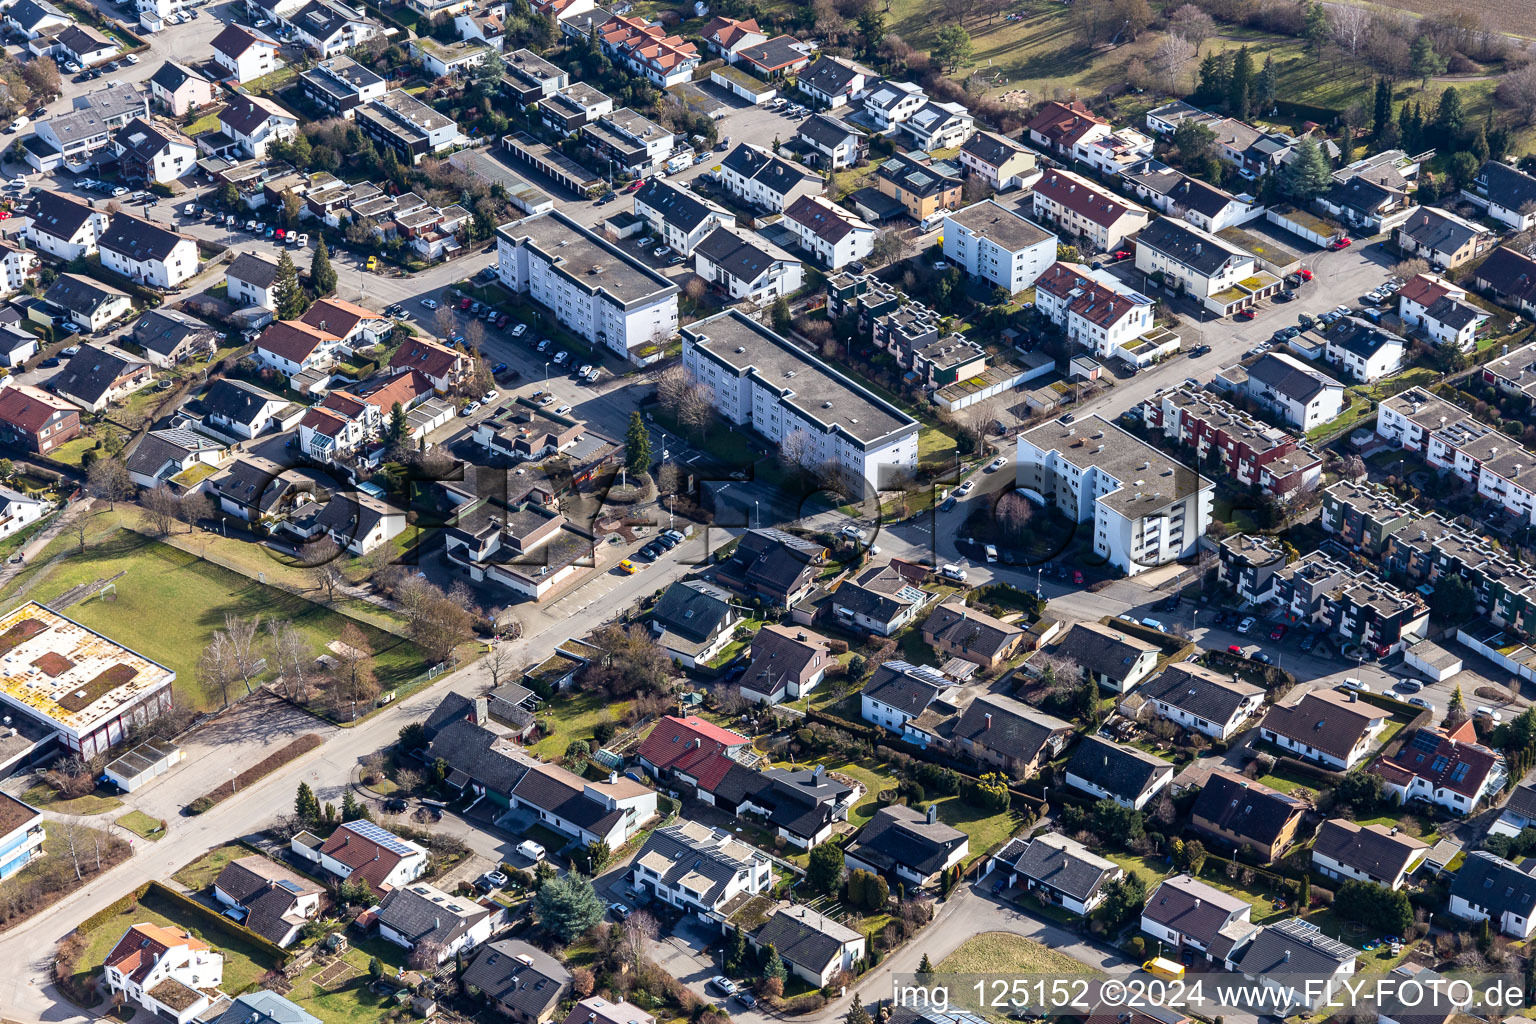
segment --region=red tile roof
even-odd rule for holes
[[[321,853],[353,869],[347,880],[366,880],[376,893],[382,888],[383,881],[402,859],[401,855],[351,830],[345,823],[333,833],[321,848]]]
[[[1410,279],[1399,291],[1399,296],[1427,307],[1441,298],[1451,294],[1454,290],[1432,275],[1420,274]]]
[[[433,389],[430,381],[422,374],[414,370],[393,375],[386,384],[364,393],[360,396],[363,401],[378,408],[386,414],[391,412],[394,404],[399,403],[403,408],[407,408],[418,399],[431,393]]]
[[[1087,131],[1096,125],[1108,126],[1109,122],[1092,114],[1081,101],[1074,100],[1069,105],[1054,101],[1046,103],[1026,127],[1031,132],[1038,133],[1058,146],[1070,147]]]
[[[747,745],[749,741],[746,737],[695,716],[684,718],[668,716],[662,719],[640,747],[639,756],[660,769],[681,772],[697,780],[701,789],[711,792],[721,782],[735,761],[726,755],[726,749]]]
[[[751,34],[763,34],[755,18],[743,21],[722,16],[718,16],[706,26],[703,35],[706,40],[711,40],[728,49],[745,36]]]
[[[35,387],[14,384],[0,391],[0,419],[30,433],[37,433],[55,412],[68,412],[76,409],[71,403],[55,397]]]
[[[1079,293],[1068,302],[1068,309],[1099,327],[1106,327],[1115,323],[1137,305],[1124,296],[1080,273],[1069,264],[1056,262],[1036,281],[1036,288],[1059,299],[1067,300],[1075,290]]]
[[[267,327],[257,342],[257,348],[268,351],[300,365],[311,356],[323,343],[339,341],[341,337],[328,331],[322,331],[300,321],[277,321]]]
[[[1405,776],[1421,777],[1435,789],[1445,788],[1470,798],[1479,792],[1498,761],[1498,756],[1491,750],[1478,744],[1463,741],[1434,729],[1421,729],[1405,740],[1395,756],[1379,758],[1372,768],[1386,779],[1403,785]]]
[[[1088,179],[1066,171],[1053,170],[1047,172],[1036,184],[1034,192],[1104,227],[1110,227],[1135,208],[1133,204],[1103,189]]]
[[[308,427],[320,434],[330,437],[337,437],[344,433],[348,427],[346,421],[323,408],[314,407],[306,411],[300,422],[301,426]]]
[[[348,338],[363,320],[383,320],[382,315],[359,305],[341,299],[327,298],[316,301],[302,317],[301,322],[316,328],[331,332],[342,338]]]
[[[432,379],[445,379],[452,376],[459,364],[460,354],[454,350],[426,339],[412,339],[401,346],[390,360],[391,368],[416,370]]]
[[[141,982],[148,976],[159,957],[171,949],[184,946],[195,951],[208,950],[208,946],[184,930],[150,923],[138,923],[130,928],[104,960],[105,966],[116,968],[124,975]]]

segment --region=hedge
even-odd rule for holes
[[[1176,653],[1191,645],[1192,641],[1136,623],[1120,617],[1109,617],[1101,623],[1109,628],[1121,631],[1158,647],[1166,656]]]
[[[244,771],[233,779],[225,782],[213,790],[195,799],[187,806],[194,815],[204,813],[231,796],[240,788],[253,784],[282,766],[322,744],[324,740],[316,734],[308,733],[297,738]]]
[[[158,883],[148,882],[127,893],[112,903],[78,923],[75,930],[83,932],[93,931],[108,920],[121,914],[133,904],[140,901],[149,890],[150,886]]]
[[[178,909],[202,921],[204,926],[220,932],[231,938],[248,943],[273,959],[272,968],[279,969],[288,961],[290,955],[286,950],[246,926],[203,904],[156,881],[147,882],[147,894],[168,900]]]

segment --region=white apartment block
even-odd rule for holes
[[[1053,506],[1078,523],[1093,523],[1094,551],[1129,576],[1194,554],[1211,518],[1215,484],[1095,414],[1074,423],[1048,422],[1019,435],[1015,479],[1020,490],[1038,504]]]
[[[638,363],[652,362],[678,330],[677,286],[559,211],[549,211],[498,227],[498,277],[512,291],[527,294],[551,311],[561,324],[588,341]]]
[[[943,253],[972,276],[983,278],[1013,294],[1026,290],[1055,262],[1057,237],[1017,214],[990,199],[945,215],[943,230]]]
[[[1063,329],[1069,339],[1087,347],[1099,358],[1108,358],[1120,352],[1127,352],[1141,337],[1154,329],[1154,305],[1149,297],[1130,290],[1110,274],[1080,265],[1056,262],[1036,279],[1036,308],[1045,316]]]
[[[801,248],[817,257],[823,266],[836,269],[866,257],[872,252],[875,228],[848,211],[821,196],[801,196],[785,210],[785,222],[796,235]]]
[[[749,426],[775,444],[801,446],[797,456],[808,466],[833,469],[850,482],[859,481],[878,488],[882,470],[910,472],[917,468],[919,423],[906,414],[827,365],[734,309],[694,323],[684,329],[683,366],[693,379],[709,391],[714,408],[728,421],[739,426]]]

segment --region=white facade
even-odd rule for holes
[[[865,98],[865,110],[870,119],[879,129],[884,130],[904,122],[930,101],[920,86],[911,83],[882,80],[871,87]]]
[[[501,282],[515,292],[525,293],[553,312],[558,321],[583,339],[635,361],[647,361],[655,356],[634,350],[665,342],[676,334],[678,323],[677,287],[557,211],[538,215],[498,228],[498,275]]]
[[[1151,298],[1132,291],[1109,274],[1079,265],[1061,264],[1062,271],[1053,266],[1036,279],[1036,309],[1063,330],[1069,339],[1089,348],[1098,358],[1108,358],[1132,344],[1155,326],[1154,309]]]
[[[712,405],[728,422],[753,428],[773,443],[782,443],[793,434],[807,445],[802,457],[811,465],[835,468],[844,478],[878,484],[882,468],[909,472],[917,468],[918,422],[738,312],[729,311],[689,326],[684,332],[683,363],[685,370],[710,393]],[[823,403],[804,400],[800,388],[834,396]],[[796,382],[784,374],[816,376],[821,379]]]
[[[872,252],[875,228],[851,213],[819,196],[810,196],[803,201],[815,204],[818,215],[814,218],[797,218],[791,214],[795,207],[786,213],[785,223],[795,232],[801,248],[817,257],[824,266],[835,269],[865,258]]]
[[[1326,355],[1330,362],[1345,367],[1355,379],[1364,382],[1371,382],[1396,372],[1402,368],[1406,351],[1406,341],[1385,331],[1375,335],[1380,341],[1371,352],[1356,351],[1334,341],[1335,331],[1330,331],[1326,343]]]
[[[108,227],[109,217],[104,211],[93,211],[67,238],[52,233],[34,218],[25,229],[24,237],[33,248],[67,262],[82,258],[97,251],[97,239]]]
[[[968,275],[988,280],[1012,294],[1016,294],[1032,286],[1042,273],[1055,262],[1058,239],[990,199],[945,215],[943,227],[943,250],[945,257],[959,264]],[[1005,226],[1002,232],[997,231],[984,221],[991,221]],[[1008,225],[1009,218],[1016,222]]]
[[[16,248],[0,243],[0,282],[3,282],[3,293],[8,295],[24,288],[39,266],[39,257],[34,251]]]
[[[213,50],[213,60],[240,84],[273,72],[282,66],[276,56],[276,47],[269,41],[258,37],[254,39],[234,57],[217,49]]]
[[[166,290],[172,289],[196,274],[198,266],[198,253],[196,243],[188,238],[180,238],[165,258],[137,259],[129,254],[116,252],[104,246],[99,249],[102,265],[135,281]]]
[[[1151,156],[1153,151],[1153,139],[1132,128],[1123,128],[1106,135],[1090,135],[1087,140],[1080,140],[1073,144],[1073,156],[1107,177],[1118,175],[1127,168]]]
[[[733,300],[763,304],[788,296],[799,289],[803,282],[803,263],[767,242],[744,238],[736,232],[726,232],[741,240],[742,247],[750,247],[769,257],[765,262],[750,264],[750,271],[756,271],[755,276],[747,276],[746,264],[732,260],[718,261],[701,249],[694,251],[695,272],[706,281],[721,286]]]

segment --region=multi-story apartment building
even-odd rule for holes
[[[361,105],[383,97],[387,89],[386,80],[349,57],[339,56],[319,63],[299,75],[305,97],[328,115],[352,119],[354,109]]]
[[[560,212],[550,211],[498,227],[498,279],[515,292],[527,294],[551,311],[559,322],[584,339],[635,362],[646,363],[658,358],[666,341],[674,336],[678,326],[677,285]]]
[[[649,224],[651,233],[682,256],[691,256],[696,246],[716,228],[735,224],[735,216],[723,207],[666,180],[657,178],[649,180],[633,194],[633,213]]]
[[[782,448],[793,446],[796,458],[812,468],[834,471],[847,480],[878,487],[883,472],[910,472],[916,468],[919,424],[905,413],[869,392],[828,365],[733,309],[690,325],[684,330],[683,364],[688,373],[709,392],[713,406],[729,423],[750,427]]]
[[[795,233],[801,248],[813,254],[823,266],[836,269],[868,256],[873,248],[875,228],[848,211],[821,196],[807,195],[801,197],[787,207],[784,213],[784,222]]]
[[[1361,644],[1382,656],[1399,651],[1410,642],[1408,637],[1422,637],[1428,622],[1428,606],[1417,593],[1405,592],[1369,572],[1353,570],[1324,552],[1315,551],[1276,571],[1272,576],[1273,602],[1294,621],[1321,626],[1345,643]]]
[[[646,174],[658,167],[675,148],[675,135],[655,122],[626,107],[612,111],[581,126],[581,137],[601,160],[608,160],[625,173],[638,176]]]
[[[1013,295],[1028,288],[1055,262],[1057,242],[1056,237],[1018,214],[989,199],[945,215],[943,230],[943,253],[972,276],[984,278]]]
[[[1037,310],[1064,330],[1069,339],[1083,345],[1102,358],[1118,355],[1134,364],[1138,361],[1133,350],[1140,339],[1154,329],[1153,301],[1149,298],[1131,290],[1107,273],[1080,265],[1056,262],[1035,281]]]
[[[1069,235],[1080,236],[1101,250],[1118,250],[1130,236],[1146,227],[1149,215],[1146,209],[1115,193],[1111,192],[1086,178],[1068,171],[1052,169],[1044,173],[1036,183],[1033,195],[1033,206],[1036,217],[1053,224]]]
[[[670,33],[659,24],[650,24],[638,17],[614,16],[598,28],[598,40],[603,50],[615,59],[662,88],[690,81],[700,62],[697,47],[680,36]]]
[[[1050,421],[1019,435],[1015,478],[1019,489],[1038,504],[1053,506],[1077,523],[1093,523],[1094,551],[1128,576],[1194,554],[1211,516],[1215,484],[1095,414],[1074,422]]]
[[[401,162],[409,166],[417,164],[424,157],[443,152],[461,141],[458,124],[404,90],[389,91],[355,109],[355,119],[362,131],[377,143],[393,149]]]
[[[1282,281],[1273,275],[1256,269],[1254,256],[1209,233],[1179,219],[1164,217],[1150,223],[1135,237],[1135,260],[1138,271],[1160,277],[1166,287],[1189,295],[1217,316],[1227,316],[1254,305],[1281,289]]]
[[[1243,486],[1255,487],[1263,494],[1286,497],[1303,488],[1316,486],[1321,479],[1322,461],[1315,449],[1283,430],[1258,421],[1212,393],[1183,384],[1143,403],[1142,410],[1145,423],[1193,454],[1192,462],[1199,467],[1214,458],[1227,474]]]
[[[749,143],[740,143],[721,161],[719,179],[726,190],[748,203],[775,212],[782,212],[801,196],[817,194],[821,191],[821,179],[809,169],[774,155],[763,147]]]
[[[961,147],[958,159],[965,172],[978,175],[985,184],[999,192],[1028,186],[1038,179],[1041,173],[1038,166],[1037,155],[1027,147],[1006,136],[986,131],[979,131],[972,135]]]
[[[1273,594],[1272,578],[1275,572],[1284,567],[1286,555],[1280,544],[1272,538],[1261,535],[1235,534],[1223,539],[1218,549],[1218,580],[1232,588],[1242,601],[1257,605],[1270,600]]]
[[[963,179],[958,166],[944,161],[925,163],[907,154],[897,154],[882,162],[876,170],[876,183],[880,193],[898,201],[911,219],[926,226],[945,211],[959,209],[962,199]]]

